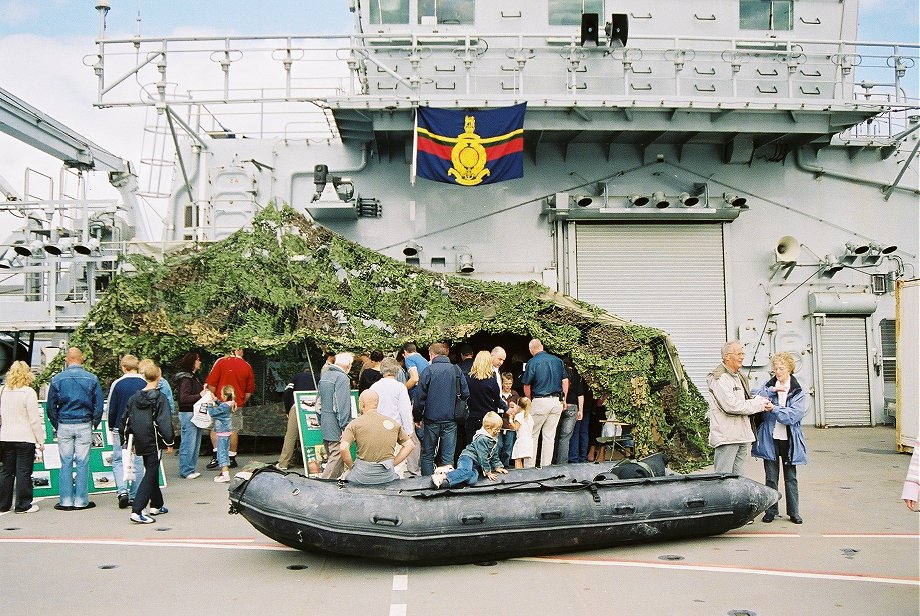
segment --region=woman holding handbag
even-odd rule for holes
[[[187,479],[195,479],[201,475],[196,469],[197,460],[200,454],[201,432],[199,428],[192,423],[193,407],[206,393],[210,393],[204,385],[197,373],[202,364],[199,354],[195,352],[190,352],[184,355],[178,366],[179,370],[175,375],[178,404],[178,413],[180,425],[179,466],[179,477]]]
[[[36,448],[43,451],[46,434],[45,426],[35,390],[30,387],[34,377],[25,361],[15,361],[7,374],[6,385],[0,388],[0,446],[3,452],[3,469],[0,473],[0,512],[7,512],[13,507],[14,485],[16,498],[15,513],[33,513],[39,510],[39,506],[32,503],[33,495],[32,473]]]

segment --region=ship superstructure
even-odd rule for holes
[[[701,390],[725,339],[741,338],[747,350],[746,365],[755,384],[767,378],[769,353],[785,349],[798,357],[801,380],[814,386],[808,421],[820,425],[869,425],[889,420],[886,400],[894,400],[894,284],[918,274],[918,45],[858,40],[856,2],[821,0],[709,0],[703,3],[584,0],[351,0],[355,31],[338,36],[107,38],[104,27],[107,3],[99,2],[100,30],[95,61],[99,107],[147,106],[152,117],[140,191],[167,204],[162,246],[219,239],[250,223],[254,213],[272,200],[289,204],[345,237],[422,268],[504,281],[530,280],[669,333],[691,378]],[[459,110],[497,109],[525,102],[523,178],[485,186],[463,186],[414,178],[416,110],[421,106]]]

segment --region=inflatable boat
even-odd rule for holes
[[[425,564],[464,563],[610,547],[622,544],[715,535],[744,525],[779,499],[777,491],[743,477],[725,474],[665,475],[663,463],[654,459],[637,463],[572,464],[511,471],[494,482],[482,478],[476,486],[436,490],[428,477],[401,480],[378,486],[353,485],[345,481],[315,479],[269,467],[236,476],[230,486],[231,513],[239,513],[264,535],[296,549],[402,563]]]

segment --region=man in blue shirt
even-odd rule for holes
[[[65,511],[81,510],[95,507],[95,503],[89,500],[88,490],[89,472],[89,456],[92,440],[92,430],[100,424],[103,412],[104,398],[100,383],[97,377],[83,368],[84,356],[78,347],[70,347],[65,358],[66,368],[51,379],[46,405],[49,420],[57,435],[61,462],[60,475],[60,501],[53,508]]]
[[[429,361],[424,358],[421,354],[417,352],[417,346],[413,343],[406,343],[403,348],[405,367],[409,380],[417,383],[421,374],[429,365]],[[417,392],[417,384],[407,390],[411,400],[414,402]]]
[[[529,344],[529,350],[533,358],[526,366],[522,379],[525,396],[532,400],[531,413],[533,420],[533,437],[535,445],[540,442],[540,467],[551,465],[555,446],[556,432],[563,410],[562,400],[567,397],[569,380],[562,360],[546,352],[541,341],[533,338]],[[535,456],[528,459],[526,463],[531,467],[535,466]]]

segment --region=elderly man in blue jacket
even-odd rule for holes
[[[431,363],[420,375],[413,407],[413,415],[416,423],[424,422],[421,459],[421,469],[423,476],[433,475],[435,451],[441,442],[438,456],[441,467],[452,463],[456,445],[457,427],[454,417],[455,408],[458,395],[457,384],[460,386],[459,397],[465,400],[470,396],[466,379],[458,368],[449,362],[447,345],[440,343],[433,343],[429,348]]]
[[[66,368],[51,379],[46,406],[48,417],[57,435],[61,462],[60,477],[60,500],[53,508],[65,511],[82,510],[95,507],[95,503],[90,501],[88,492],[89,470],[89,456],[92,440],[92,430],[100,424],[103,412],[104,397],[98,377],[81,367],[84,361],[83,352],[78,347],[70,347],[65,358]]]

